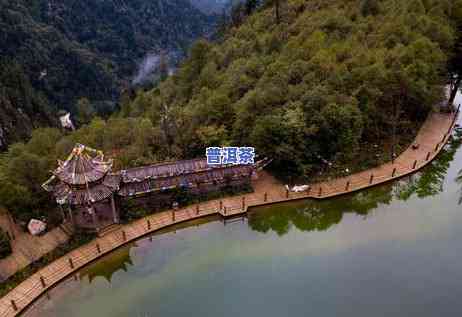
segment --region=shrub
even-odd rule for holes
[[[0,259],[2,259],[6,257],[12,253],[12,250],[9,237],[1,228],[0,230]]]

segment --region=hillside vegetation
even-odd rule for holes
[[[6,144],[23,139],[37,126],[47,126],[55,124],[57,117],[56,113],[60,108],[73,111],[78,98],[87,97],[94,107],[101,111],[113,110],[121,88],[128,85],[136,73],[138,65],[147,54],[160,51],[173,52],[183,52],[192,41],[211,32],[214,20],[202,13],[187,0],[145,0],[123,1],[107,0],[101,1],[79,0],[0,0],[0,150],[5,148]]]
[[[231,30],[222,43],[212,44],[201,40],[192,48],[190,56],[177,73],[152,91],[140,93],[135,102],[123,108],[123,115],[148,117],[155,127],[161,127],[166,138],[165,153],[177,157],[191,157],[203,155],[206,145],[240,145],[255,146],[258,153],[274,158],[276,167],[298,174],[308,174],[318,167],[322,158],[332,162],[350,162],[366,143],[377,143],[386,138],[395,130],[397,135],[411,134],[415,123],[423,120],[432,107],[442,100],[447,76],[446,64],[454,46],[456,21],[461,21],[461,2],[446,0],[309,0],[290,0],[286,1],[268,1],[254,14],[244,20],[243,24]],[[280,24],[276,21],[274,3],[280,2]]]
[[[24,219],[51,210],[53,202],[40,186],[55,166],[57,158],[64,159],[77,141],[99,149],[116,158],[116,168],[124,168],[169,159],[204,156],[205,147],[216,145],[255,146],[258,153],[275,159],[272,168],[287,175],[311,176],[320,171],[324,162],[333,162],[334,166],[361,167],[361,153],[393,139],[393,130],[398,137],[411,137],[432,107],[442,101],[447,80],[447,66],[455,45],[456,27],[462,20],[462,0],[456,0],[308,0],[273,1],[269,0],[229,30],[223,39],[216,44],[201,40],[192,47],[189,56],[176,73],[154,89],[138,93],[133,102],[124,98],[120,112],[107,121],[97,118],[73,133],[64,135],[56,129],[37,129],[28,144],[15,144],[0,159],[0,200],[16,217]],[[275,6],[279,2],[280,21],[276,19]]]

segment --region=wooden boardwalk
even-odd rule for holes
[[[413,173],[433,160],[448,140],[458,114],[441,114],[433,113],[428,118],[417,135],[415,143],[420,144],[418,149],[409,148],[404,152],[392,163],[391,162],[369,170],[327,182],[312,184],[309,191],[301,193],[291,193],[286,191],[285,187],[269,175],[263,172],[260,178],[254,182],[254,193],[212,201],[177,210],[171,210],[154,214],[145,218],[123,226],[92,242],[79,248],[60,258],[42,269],[23,282],[0,300],[0,317],[6,317],[15,316],[48,290],[62,280],[84,266],[130,241],[137,239],[147,234],[172,225],[210,215],[219,214],[225,217],[230,217],[246,213],[250,207],[298,199],[312,198],[323,199],[352,192],[373,186]]]

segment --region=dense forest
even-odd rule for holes
[[[90,100],[93,107],[101,113],[112,111],[122,88],[129,85],[143,59],[149,54],[164,52],[179,55],[189,47],[190,43],[199,37],[211,33],[216,19],[204,14],[187,0],[150,0],[121,1],[109,0],[100,1],[80,0],[0,0],[0,151],[7,143],[24,139],[34,127],[56,125],[58,109],[74,111],[78,99],[84,97]]]
[[[187,58],[175,73],[150,90],[139,90],[133,98],[123,95],[120,111],[107,120],[82,115],[79,120],[80,128],[69,134],[52,128],[35,130],[29,142],[13,144],[0,158],[0,200],[17,218],[24,219],[41,214],[54,204],[40,186],[55,166],[58,158],[63,160],[77,141],[102,150],[116,159],[116,168],[135,166],[163,160],[203,156],[206,146],[220,145],[255,146],[258,154],[274,158],[272,169],[290,175],[311,176],[319,172],[325,162],[340,166],[361,166],[361,152],[383,146],[394,137],[412,136],[431,109],[444,101],[446,85],[450,82],[456,86],[459,76],[457,44],[462,23],[462,0],[269,0],[265,1],[246,1],[232,17],[221,38],[215,42],[200,40],[193,45]],[[88,102],[83,102],[81,108],[89,107]]]

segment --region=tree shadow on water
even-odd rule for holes
[[[397,183],[396,198],[406,201],[415,194],[418,198],[424,198],[437,195],[443,192],[444,188],[444,182],[451,163],[454,159],[457,151],[461,145],[462,130],[456,130],[456,131],[451,139],[435,160],[419,172],[407,178],[407,181],[401,181]],[[461,173],[460,171],[457,179],[458,183],[462,181]]]
[[[406,201],[412,197],[420,199],[440,194],[443,190],[444,181],[450,164],[454,159],[455,155],[461,144],[462,131],[457,130],[448,144],[435,160],[421,171],[409,177],[355,193],[322,201],[308,200],[266,206],[253,209],[249,214],[249,225],[252,230],[264,233],[274,231],[280,236],[285,235],[294,227],[302,231],[325,231],[341,221],[345,213],[352,213],[366,217],[370,215],[379,205],[387,205],[394,200]],[[462,170],[459,175],[458,179],[462,184]],[[462,202],[462,195],[460,201]]]
[[[325,231],[342,220],[344,213],[354,213],[366,217],[374,209],[381,204],[389,204],[392,199],[393,188],[392,184],[386,184],[383,186],[373,188],[354,194],[322,201],[308,200],[292,203],[285,203],[256,208],[249,213],[249,226],[254,230],[259,232],[266,233],[271,230],[281,236],[289,232],[292,226],[302,231]]]

